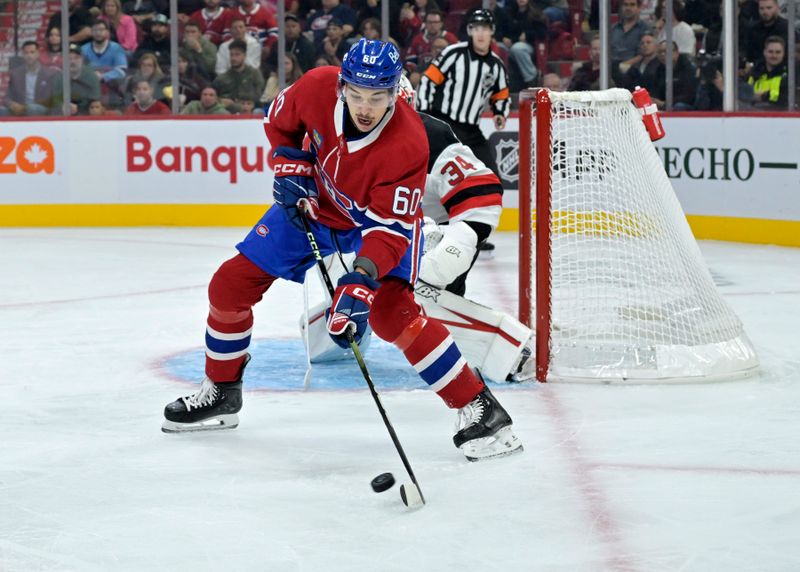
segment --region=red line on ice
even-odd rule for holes
[[[564,452],[576,485],[579,489],[585,510],[590,521],[589,527],[593,534],[606,546],[608,553],[604,563],[607,569],[616,572],[635,572],[641,568],[623,542],[619,527],[615,522],[602,486],[597,482],[592,473],[593,466],[585,460],[581,452],[582,448],[557,393],[551,386],[540,385],[535,395],[543,403],[548,414],[552,419],[560,443],[560,449]],[[503,276],[502,268],[490,260],[488,265],[497,266],[487,273],[503,310],[516,316],[516,297],[509,292],[507,284],[516,284],[516,280],[509,282]]]

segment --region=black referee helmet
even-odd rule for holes
[[[467,22],[468,26],[479,24],[488,25],[494,29],[495,24],[495,20],[492,12],[486,9],[475,9],[469,16]]]

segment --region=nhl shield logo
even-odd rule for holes
[[[496,161],[500,177],[505,181],[511,183],[516,183],[519,178],[519,153],[517,140],[509,139],[501,139],[495,143],[495,151]]]

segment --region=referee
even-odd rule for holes
[[[468,146],[482,162],[497,174],[497,167],[487,141],[479,127],[479,119],[488,99],[494,118],[495,129],[504,129],[510,106],[507,71],[501,59],[490,50],[494,31],[494,15],[487,9],[477,9],[469,16],[467,29],[469,40],[448,46],[428,67],[421,78],[418,94],[418,107],[420,111],[426,112],[447,122],[461,142]]]

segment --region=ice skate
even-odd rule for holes
[[[469,461],[476,461],[513,454],[523,450],[522,443],[513,432],[511,418],[491,393],[487,386],[473,401],[458,411],[457,432],[453,438],[454,444],[461,449]]]
[[[162,425],[162,431],[168,433],[192,432],[227,429],[232,429],[238,426],[239,420],[237,413],[242,409],[242,383],[241,376],[245,367],[249,361],[249,355],[242,367],[238,381],[232,382],[215,383],[208,378],[204,379],[198,391],[190,395],[179,398],[166,406],[164,412],[165,420]]]

